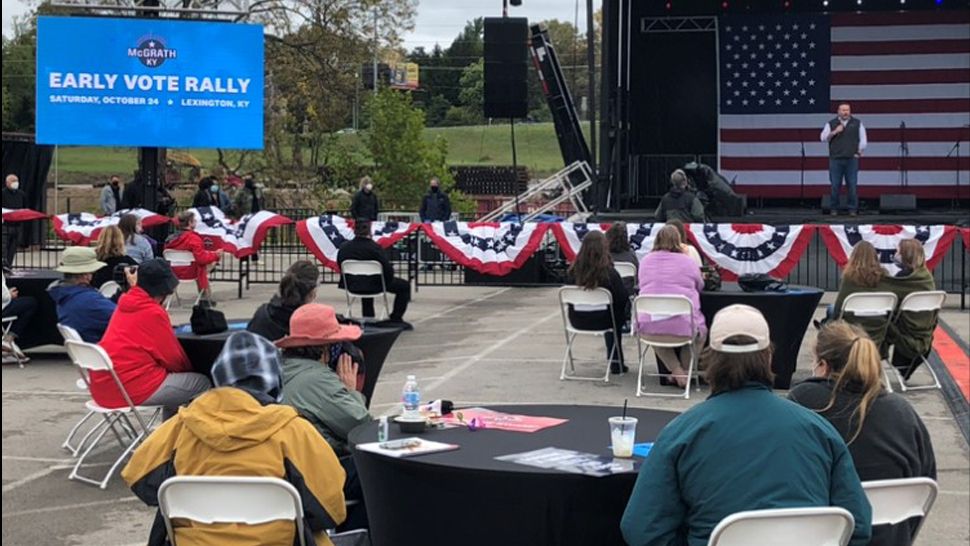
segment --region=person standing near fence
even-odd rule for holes
[[[8,174],[5,179],[5,186],[2,192],[2,207],[9,209],[21,209],[27,207],[27,199],[25,193],[19,189],[19,179],[17,175],[13,174]],[[3,222],[3,228],[4,265],[7,267],[12,267],[19,244],[20,240],[20,229],[18,223],[8,222]]]
[[[350,208],[351,218],[355,220],[362,219],[372,221],[378,220],[379,206],[379,200],[373,190],[373,180],[368,176],[361,178],[359,191],[354,196]]]
[[[440,181],[437,176],[430,179],[430,186],[429,191],[424,197],[420,209],[420,217],[422,222],[426,223],[440,221],[442,222],[450,220],[452,211],[449,195],[440,188]]]
[[[102,188],[100,196],[100,206],[103,213],[107,216],[114,214],[120,207],[121,202],[120,183],[120,178],[116,175],[112,175],[109,182]]]

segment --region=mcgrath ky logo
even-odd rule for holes
[[[168,59],[175,59],[178,52],[174,49],[167,48],[163,39],[156,36],[147,36],[139,39],[137,47],[128,48],[127,53],[128,57],[138,58],[143,65],[150,68],[156,68],[160,66]]]

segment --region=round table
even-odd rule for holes
[[[52,270],[15,270],[12,274],[5,276],[8,287],[17,289],[20,296],[29,296],[35,298],[38,304],[37,309],[31,321],[32,327],[27,329],[23,335],[17,339],[17,345],[24,349],[45,345],[63,345],[63,339],[57,329],[58,318],[56,305],[46,290],[50,284],[63,279],[63,274]]]
[[[457,450],[397,459],[355,449],[353,455],[364,493],[373,546],[398,546],[435,544],[488,545],[591,545],[624,544],[620,531],[620,521],[637,476],[635,472],[595,477],[495,460],[494,457],[554,447],[602,455],[610,455],[609,417],[620,414],[619,407],[543,405],[489,406],[501,412],[569,419],[566,423],[530,433],[483,429],[472,433],[464,427],[430,430],[420,436],[425,439],[461,445]],[[628,414],[639,419],[636,442],[653,441],[665,425],[679,414],[673,412],[630,408]],[[357,427],[348,437],[351,445],[376,441],[378,424],[374,422]],[[391,423],[390,438],[409,437]]]
[[[817,288],[801,286],[790,286],[786,292],[743,292],[736,283],[725,283],[720,291],[702,292],[700,297],[701,309],[709,328],[717,311],[733,304],[745,304],[756,308],[764,315],[770,328],[770,335],[774,348],[772,369],[775,374],[775,388],[788,389],[796,367],[798,354],[804,336],[824,292]]]
[[[387,327],[364,324],[362,337],[353,343],[364,353],[365,382],[361,391],[369,405],[385,360],[402,329],[394,327]],[[210,376],[212,365],[221,351],[228,336],[235,331],[245,330],[247,320],[231,320],[228,331],[214,334],[198,335],[192,333],[189,325],[175,326],[176,336],[191,361],[194,371]]]

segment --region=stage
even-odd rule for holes
[[[886,224],[955,225],[963,227],[970,225],[970,216],[966,209],[925,209],[906,212],[896,212],[882,213],[877,210],[861,210],[857,216],[842,214],[833,217],[816,207],[781,207],[749,208],[748,213],[742,216],[715,217],[711,220],[716,223],[746,223],[776,225],[799,224]],[[631,223],[653,222],[655,209],[629,209],[617,212],[599,212],[590,217],[588,222],[606,222],[623,221]]]

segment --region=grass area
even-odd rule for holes
[[[511,165],[512,161],[509,126],[503,122],[489,126],[478,126],[430,128],[425,131],[425,137],[430,140],[440,135],[448,141],[449,162],[454,165],[486,164],[491,165]],[[59,182],[64,184],[85,183],[103,179],[110,174],[118,174],[125,178],[137,167],[137,156],[134,148],[59,147],[56,167]],[[533,175],[549,174],[563,167],[561,155],[552,122],[516,125],[517,163],[528,167]],[[211,149],[192,149],[187,151],[203,163],[205,168],[210,169],[217,165],[217,153]],[[352,146],[361,146],[358,135],[348,134],[338,136]]]

